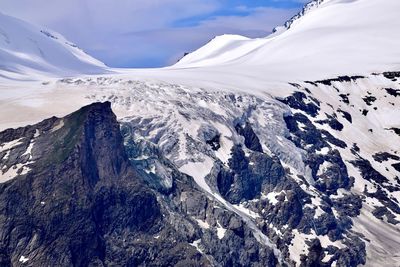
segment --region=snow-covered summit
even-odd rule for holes
[[[0,77],[14,79],[31,79],[37,76],[43,75],[48,76],[66,76],[80,74],[91,74],[104,73],[107,67],[101,62],[86,54],[75,45],[67,40],[59,34],[49,30],[42,29],[16,18],[0,13]]]
[[[308,3],[303,7],[301,11],[285,22],[283,26],[279,26],[273,29],[273,33],[279,33],[283,31],[281,30],[286,30],[290,28],[291,28],[292,25],[304,16],[310,12],[314,10],[319,7],[322,3],[325,3],[330,0],[312,0],[312,1]]]
[[[217,38],[212,42],[185,57],[172,68],[212,68],[231,73],[239,73],[256,77],[265,77],[276,80],[319,79],[333,77],[338,75],[361,74],[397,69],[400,65],[400,30],[400,18],[397,13],[400,8],[400,0],[357,0],[351,1],[336,0],[314,1],[307,5],[300,14],[286,23],[286,29],[265,38],[232,40],[232,38],[224,38],[224,42]]]

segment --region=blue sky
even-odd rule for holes
[[[186,52],[190,52],[203,45],[215,36],[226,33],[231,34],[239,34],[251,37],[262,37],[268,35],[274,27],[283,23],[294,14],[298,12],[307,0],[159,0],[13,0],[0,0],[0,8],[2,12],[57,31],[91,55],[101,60],[111,67],[158,67],[173,64]]]

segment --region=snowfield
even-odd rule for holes
[[[400,27],[400,18],[398,14],[400,7],[400,2],[396,0],[357,0],[353,1],[333,0],[322,1],[303,16],[294,21],[288,30],[267,37],[252,40],[228,35],[217,37],[208,44],[183,58],[172,68],[207,68],[227,71],[237,74],[250,75],[254,77],[265,77],[269,80],[294,81],[299,79],[304,80],[313,80],[329,78],[341,75],[363,74],[383,71],[396,70],[400,63],[400,31],[396,30]]]
[[[59,34],[49,30],[42,29],[18,19],[0,13],[0,79],[21,80],[35,80],[50,76],[66,76],[82,74],[93,74],[105,72],[106,66],[101,62],[86,54],[75,45],[67,40]]]

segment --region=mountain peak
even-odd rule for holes
[[[305,5],[302,9],[301,11],[285,22],[283,26],[279,26],[273,29],[273,33],[280,33],[285,30],[290,29],[291,27],[296,21],[304,16],[310,12],[316,9],[323,3],[330,1],[331,0],[312,0],[312,1],[306,4]]]
[[[79,74],[86,74],[105,73],[107,68],[103,63],[88,55],[71,42],[67,40],[61,35],[52,31],[39,28],[19,19],[0,13],[0,57],[2,60],[0,67],[0,77],[19,80],[25,80],[38,79],[43,76],[69,76]]]
[[[259,77],[266,77],[270,83],[273,79],[277,81],[290,80],[294,81],[305,80],[317,80],[344,75],[359,75],[387,71],[396,71],[399,66],[400,54],[397,49],[400,45],[400,32],[396,29],[400,28],[400,18],[397,11],[400,7],[400,2],[396,0],[388,0],[383,2],[378,0],[365,0],[349,1],[331,0],[327,1],[315,0],[306,5],[302,11],[287,22],[283,28],[266,38],[244,40],[227,40],[213,44],[209,44],[195,51],[176,64],[173,68],[191,68],[218,69],[218,72],[239,73]]]

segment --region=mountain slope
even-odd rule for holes
[[[0,266],[7,266],[211,266],[273,266],[278,261],[270,248],[258,242],[242,218],[233,212],[225,209],[198,187],[191,178],[180,172],[166,159],[158,155],[155,148],[147,145],[145,153],[157,159],[159,166],[173,179],[166,185],[162,178],[144,170],[144,150],[128,145],[125,149],[119,124],[108,103],[93,103],[63,118],[53,117],[35,125],[0,132],[0,209],[2,213],[0,220]],[[133,155],[143,158],[132,160]],[[129,132],[125,127],[125,134]]]
[[[393,70],[400,66],[400,53],[398,48],[400,44],[400,32],[396,29],[400,28],[400,19],[397,12],[400,8],[400,2],[396,0],[388,0],[383,2],[378,0],[357,0],[353,1],[333,0],[313,1],[315,5],[303,15],[299,15],[287,25],[289,29],[275,33],[268,37],[253,40],[227,37],[222,36],[216,38],[204,47],[186,56],[172,68],[190,68],[195,67],[217,69],[235,73],[250,74],[257,76],[265,75],[272,79],[280,80],[287,79],[321,79],[344,75],[362,74]]]
[[[163,166],[158,159],[159,155],[166,158],[180,171],[191,176],[199,187],[223,207],[240,215],[256,236],[262,236],[260,242],[278,250],[277,255],[290,266],[357,266],[365,263],[369,266],[395,265],[398,259],[400,222],[399,138],[400,72],[384,73],[364,76],[344,76],[331,79],[288,84],[293,90],[282,97],[184,86],[176,84],[132,80],[119,77],[104,77],[95,81],[91,78],[79,78],[62,81],[70,90],[78,86],[88,91],[87,97],[93,101],[111,100],[114,108],[125,129],[126,145],[132,152],[131,159],[144,171],[161,180],[159,187],[167,190],[174,178]],[[204,220],[211,223],[214,217],[208,215]],[[219,226],[210,226],[217,231]]]
[[[60,35],[50,31],[38,28],[18,19],[0,13],[0,77],[4,77],[14,79],[32,79],[35,75],[50,76],[66,76],[80,74],[87,74],[104,73],[106,68],[104,64],[88,55]]]

